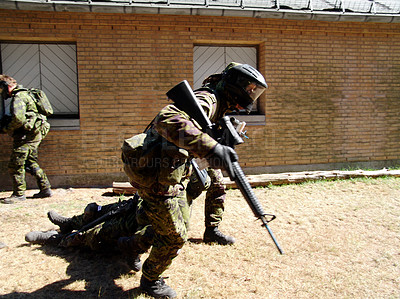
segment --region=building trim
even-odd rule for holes
[[[239,17],[262,18],[287,19],[292,20],[309,20],[328,21],[365,22],[396,23],[400,23],[400,13],[353,12],[344,10],[326,11],[319,11],[308,9],[291,9],[250,7],[244,6],[210,5],[205,2],[204,4],[170,4],[169,1],[153,3],[149,2],[143,3],[131,1],[127,2],[107,1],[102,2],[98,1],[94,2],[89,0],[85,1],[68,1],[46,0],[3,0],[1,9],[44,11],[73,12],[121,13],[132,14],[160,14],[183,15],[220,16]]]

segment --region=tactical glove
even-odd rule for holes
[[[231,180],[235,180],[235,174],[233,168],[232,163],[238,161],[238,156],[234,150],[231,147],[222,145],[218,143],[206,158],[211,168],[220,169],[225,169],[228,173],[229,176]]]

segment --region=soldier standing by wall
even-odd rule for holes
[[[190,157],[206,158],[209,162],[211,167],[209,173],[213,182],[206,196],[206,231],[203,238],[207,242],[217,242],[221,244],[230,244],[234,242],[233,237],[226,236],[218,230],[218,226],[221,221],[224,208],[225,191],[220,170],[231,161],[237,160],[237,155],[232,148],[219,144],[207,134],[202,132],[186,113],[171,104],[163,108],[157,116],[145,134],[136,135],[139,139],[132,139],[133,149],[130,153],[136,153],[138,148],[144,148],[143,153],[138,156],[129,156],[129,151],[123,151],[124,169],[130,179],[131,184],[137,188],[142,201],[142,206],[154,232],[150,254],[143,265],[140,285],[143,290],[154,297],[164,297],[171,298],[176,297],[176,292],[163,281],[162,274],[170,265],[186,241],[190,215],[191,198],[187,193],[187,182],[190,175]],[[250,66],[231,62],[221,74],[212,75],[206,79],[203,87],[195,92],[198,101],[211,121],[216,122],[228,112],[239,109],[250,110],[253,103],[267,87],[264,77],[257,70]],[[149,242],[145,239],[146,235],[142,232],[131,238],[121,238],[119,242],[119,248],[130,249],[133,255],[139,255],[147,250]]]
[[[50,126],[45,115],[39,113],[35,101],[29,91],[22,88],[22,86],[17,84],[16,80],[9,76],[5,75],[0,75],[0,94],[3,101],[11,97],[10,110],[11,115],[8,118],[3,117],[2,122],[1,132],[9,134],[13,139],[13,146],[9,166],[9,172],[11,176],[13,185],[13,194],[1,202],[8,204],[26,200],[25,193],[26,189],[25,172],[28,172],[36,178],[40,192],[34,195],[35,198],[42,198],[52,196],[51,185],[45,173],[40,167],[38,163],[38,147],[49,131]]]

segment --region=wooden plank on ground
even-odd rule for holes
[[[283,173],[271,174],[249,175],[246,176],[251,186],[256,187],[274,185],[295,184],[309,181],[326,180],[348,179],[355,178],[366,178],[368,177],[373,178],[389,176],[400,177],[400,170],[395,170],[381,169],[383,170],[369,171],[362,170],[348,171],[333,170],[331,171],[319,171],[297,172]],[[131,195],[135,193],[137,189],[133,187],[127,182],[113,182],[113,192],[117,194]],[[236,183],[232,181],[227,177],[224,177],[224,182],[228,188],[236,188]]]
[[[393,170],[381,169],[383,170],[371,171],[358,170],[354,171],[342,171],[338,170],[328,171],[320,171],[298,172],[285,173],[269,174],[251,175],[247,176],[248,181],[252,187],[264,186],[273,185],[282,185],[287,184],[300,183],[309,181],[326,180],[348,179],[355,178],[365,178],[369,177],[374,178],[387,176],[391,176],[400,177],[400,170]],[[236,184],[228,178],[224,176],[224,182],[228,187],[232,188],[236,188]]]
[[[132,195],[136,193],[137,189],[132,186],[129,182],[113,182],[113,193],[121,195]]]

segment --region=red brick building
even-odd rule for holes
[[[269,88],[259,101],[257,110],[247,118],[249,139],[237,148],[242,166],[247,174],[254,173],[342,168],[347,167],[380,167],[398,165],[400,161],[400,6],[383,10],[383,1],[358,1],[369,4],[369,10],[359,6],[359,11],[352,12],[344,7],[333,6],[331,10],[316,10],[317,1],[291,1],[295,3],[306,2],[314,7],[276,5],[286,1],[264,1],[264,6],[258,5],[259,0],[191,1],[190,5],[184,1],[144,2],[44,1],[2,1],[0,12],[2,72],[13,67],[20,58],[5,68],[8,46],[45,45],[61,45],[60,52],[66,44],[75,55],[74,60],[75,88],[76,99],[67,96],[75,105],[70,114],[62,110],[52,121],[53,127],[40,147],[39,160],[54,186],[81,186],[110,185],[114,181],[126,181],[120,160],[120,148],[124,139],[141,132],[161,108],[168,103],[165,92],[185,78],[193,85],[196,69],[197,49],[224,49],[225,60],[233,57],[226,54],[229,49],[251,48],[258,68],[265,75]],[[0,188],[11,189],[7,168],[11,145],[11,137],[0,135]],[[14,56],[17,50],[12,50],[10,55]],[[56,60],[48,56],[49,63]],[[251,2],[253,6],[242,5]]]

